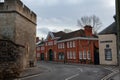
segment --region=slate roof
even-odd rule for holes
[[[72,38],[79,37],[84,37],[85,35],[85,34],[84,30],[80,29],[80,30],[75,31],[68,33],[67,32],[64,36],[63,34],[59,40],[63,40]]]
[[[81,29],[79,30],[67,33],[66,33],[62,31],[54,33],[56,32],[52,32],[55,37],[60,37],[59,40],[63,40],[77,37],[85,37],[85,34],[84,30]]]
[[[107,34],[117,34],[117,29],[116,22],[114,22],[102,31],[98,34],[100,35]]]
[[[35,45],[40,46],[41,46],[45,44],[45,43],[46,42],[43,41],[39,42]]]
[[[61,31],[57,32],[52,32],[55,37],[61,37],[66,34],[65,32]]]

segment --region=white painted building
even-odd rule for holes
[[[117,65],[117,42],[116,44],[117,40],[117,27],[115,22],[113,23],[109,26],[99,33],[99,52],[100,60],[100,64],[107,65]]]

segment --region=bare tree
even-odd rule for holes
[[[91,25],[89,26],[93,27],[93,32],[95,35],[102,26],[102,23],[99,18],[100,17],[98,17],[94,15],[90,16],[85,16],[81,17],[80,21],[78,18],[77,23],[77,25],[81,27],[82,28],[87,25]]]

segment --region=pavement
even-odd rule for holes
[[[120,72],[119,72],[115,74],[108,79],[109,80],[120,80]]]
[[[104,76],[101,80],[120,80],[120,70],[118,66],[104,66],[104,68],[110,70],[111,71],[108,75]]]
[[[37,74],[40,74],[46,72],[50,70],[48,68],[45,68],[38,65],[36,67],[27,68],[25,71],[23,71],[21,75],[20,78],[29,77],[29,76],[32,76]],[[103,67],[106,69],[110,70],[112,72],[107,75],[100,80],[120,80],[120,72],[117,66],[102,66]],[[88,64],[85,65],[86,64],[82,65],[80,64],[81,66],[94,66],[94,65],[88,65]],[[57,63],[58,65],[59,63]],[[73,64],[74,66],[75,64]],[[15,80],[17,80],[16,78]],[[69,64],[72,65],[72,64]],[[77,65],[77,64],[76,65]],[[99,66],[99,65],[98,65]],[[100,66],[101,66],[101,65]]]
[[[47,68],[41,67],[37,65],[37,66],[32,67],[28,68],[27,68],[23,71],[18,79],[13,79],[16,80],[21,80],[23,78],[35,75],[43,73],[49,71]]]
[[[118,73],[114,76],[113,77],[112,79],[115,80],[120,80],[120,72]]]

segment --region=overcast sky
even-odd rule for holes
[[[76,30],[81,28],[77,26],[77,20],[81,18],[83,16],[89,16],[94,14],[95,15],[99,17],[103,25],[101,29],[100,30],[104,29],[106,27],[114,21],[113,16],[115,13],[115,0],[22,0],[22,2],[26,5],[33,11],[37,14],[37,36],[42,37],[46,37],[46,34],[50,31],[54,31],[54,32],[66,29]]]

